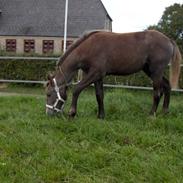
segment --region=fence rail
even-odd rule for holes
[[[13,60],[11,61],[20,60],[18,61],[25,60],[32,60],[30,61],[35,60],[33,61],[41,60],[39,61],[49,60],[58,61],[59,59],[59,57],[22,57],[6,56],[0,56],[0,61],[3,60]],[[150,87],[136,86],[123,85],[115,84],[117,85],[108,84],[104,84],[104,87],[113,88],[122,88],[127,89],[144,90],[151,90],[154,88]],[[0,79],[0,83],[20,83],[37,84],[44,84],[47,82],[45,81],[28,80],[14,80]],[[183,89],[172,89],[172,91],[179,92],[183,92]],[[183,67],[183,64],[179,65],[182,67]],[[74,86],[77,83],[73,83]],[[170,67],[170,64],[169,65]]]
[[[34,84],[45,84],[46,82],[47,81],[43,81],[29,80],[12,80],[0,79],[0,83],[21,83]]]
[[[34,60],[36,61],[39,60],[53,60],[58,61],[59,60],[59,56],[58,58],[56,57],[20,57],[6,56],[0,56],[0,60],[20,60],[18,61],[25,60],[32,60],[30,61]]]

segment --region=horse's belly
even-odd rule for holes
[[[139,63],[137,62],[135,63],[119,64],[120,63],[116,64],[111,64],[110,68],[108,67],[109,68],[107,72],[107,74],[116,75],[129,75],[137,72],[141,70],[142,70],[144,63],[144,62]]]

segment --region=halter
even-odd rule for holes
[[[53,78],[53,80],[55,87],[54,88],[56,92],[57,96],[57,98],[54,104],[52,105],[50,105],[46,104],[46,107],[50,109],[55,110],[57,112],[62,112],[62,111],[64,107],[65,101],[61,96],[59,91],[59,87],[58,86],[55,78]],[[58,110],[57,106],[59,102],[59,101],[63,102],[63,104],[60,110],[59,108]]]

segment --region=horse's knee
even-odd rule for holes
[[[163,93],[166,95],[170,95],[171,89],[170,83],[167,79],[163,78],[163,84],[162,82],[163,89]]]
[[[75,88],[72,95],[73,95],[74,98],[79,96],[80,91],[81,92],[80,88]]]
[[[156,90],[158,91],[154,91],[154,98],[155,100],[159,100],[161,98],[162,94],[161,90]]]

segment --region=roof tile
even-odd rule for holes
[[[47,36],[62,37],[64,34],[64,24],[65,4],[65,0],[4,0],[0,0],[0,8],[2,12],[0,15],[0,35],[5,35],[28,36]],[[109,16],[101,1],[102,0],[69,0],[68,26],[68,36],[77,37],[87,30],[96,29],[104,29],[105,23],[105,19],[108,18],[112,21]]]

